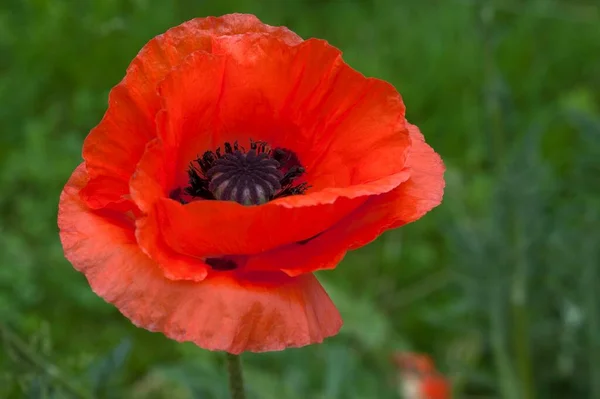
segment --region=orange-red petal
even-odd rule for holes
[[[161,140],[157,138],[148,143],[135,171],[129,182],[129,189],[131,197],[142,212],[149,213],[153,209],[155,202],[162,198],[168,197],[169,193],[169,189],[174,187],[174,169],[173,154],[165,150],[165,146]]]
[[[157,225],[158,220],[153,214],[139,218],[136,222],[136,228],[135,235],[141,250],[154,261],[157,265],[161,267],[165,277],[172,280],[182,280],[201,281],[205,279],[210,271],[210,267],[203,260],[193,257],[183,255],[176,252],[166,244],[160,232],[160,226]]]
[[[67,258],[75,268],[85,274],[94,292],[115,306],[136,325],[152,331],[160,331],[170,338],[180,341],[191,341],[204,348],[231,352],[280,350],[289,347],[296,347],[319,342],[337,332],[341,326],[340,315],[314,276],[310,275],[292,278],[276,274],[241,275],[231,272],[213,273],[202,282],[174,281],[165,278],[160,268],[140,250],[135,239],[133,224],[117,214],[89,210],[78,194],[89,179],[83,163],[74,172],[61,195],[58,220],[61,240]]]
[[[332,227],[364,202],[366,198],[349,199],[341,198],[334,204],[325,204],[295,208],[287,208],[272,202],[258,206],[246,206],[230,201],[197,201],[184,205],[169,199],[160,199],[156,205],[156,214],[162,235],[169,246],[179,253],[199,257],[226,255],[245,255],[256,254],[288,244],[308,239]]]
[[[161,230],[143,234],[163,235],[164,241],[177,252],[196,257],[255,254],[309,239],[329,229],[358,207],[370,196],[389,192],[408,179],[409,171],[405,166],[410,140],[404,117],[404,107],[398,93],[388,83],[366,78],[343,63],[338,50],[319,40],[310,40],[291,47],[289,43],[268,34],[213,38],[213,54],[194,52],[170,73],[159,87],[164,107],[158,118],[163,155],[158,156],[149,151],[142,159],[131,185],[133,198],[144,211],[150,212],[152,202],[157,208],[151,213],[160,220],[149,225],[161,226]],[[227,141],[247,142],[251,139],[266,140],[273,146],[291,148],[308,162],[307,182],[315,186],[304,195],[282,198],[258,207],[245,207],[232,202],[200,201],[185,205],[160,197],[152,179],[162,174],[179,176],[162,184],[162,196],[172,188],[185,186],[188,163],[199,154]]]
[[[145,45],[128,67],[125,78],[110,92],[108,110],[99,125],[91,131],[84,144],[83,154],[91,181],[107,178],[122,183],[110,185],[110,191],[102,184],[90,185],[86,198],[95,198],[88,205],[97,208],[103,207],[110,202],[118,202],[126,193],[127,183],[134,170],[147,142],[156,136],[155,117],[161,106],[157,90],[157,86],[173,68],[181,63],[185,57],[196,51],[212,52],[212,39],[219,36],[240,35],[256,32],[268,33],[289,43],[296,43],[302,41],[297,35],[283,27],[274,27],[264,24],[253,15],[232,14],[224,16],[194,19],[171,29],[153,39]],[[101,190],[93,189],[103,185]]]
[[[217,142],[258,138],[276,146],[293,149],[307,170],[306,177],[315,192],[323,188],[344,187],[374,181],[402,171],[410,142],[404,120],[405,107],[397,91],[389,83],[364,76],[350,67],[342,60],[340,51],[323,40],[309,39],[292,47],[271,36],[250,35],[243,38],[233,37],[215,38],[213,52],[228,57],[222,95],[219,100],[218,128],[214,133]]]
[[[160,140],[156,139],[149,143],[130,184],[132,197],[136,203],[147,215],[138,225],[137,238],[145,252],[167,269],[184,269],[174,266],[179,255],[190,255],[190,262],[196,262],[195,258],[200,258],[224,255],[244,255],[257,254],[285,245],[308,239],[325,231],[337,223],[367,200],[364,193],[356,198],[337,198],[328,203],[301,204],[296,207],[288,205],[287,197],[259,206],[244,206],[230,201],[198,201],[184,205],[167,198],[172,166],[170,155]],[[408,178],[408,170],[381,181],[391,181],[389,190]],[[197,279],[186,272],[181,278]],[[176,271],[171,271],[170,277],[180,274]],[[311,196],[296,196],[291,199]]]
[[[395,188],[401,181],[410,142],[404,118],[404,106],[398,93],[390,84],[376,79],[366,78],[343,62],[339,50],[321,40],[311,39],[292,46],[272,35],[250,34],[242,36],[213,38],[213,54],[198,52],[191,55],[162,82],[159,88],[164,104],[164,111],[159,116],[159,135],[168,147],[178,149],[177,171],[179,184],[185,184],[185,171],[189,162],[205,151],[215,149],[227,141],[237,141],[243,146],[254,140],[267,141],[271,146],[293,149],[306,171],[305,179],[312,187],[305,195],[279,201],[285,206],[302,206],[334,202],[336,198],[379,194]]]
[[[350,250],[368,244],[385,230],[399,227],[405,224],[415,221],[440,204],[442,200],[445,183],[443,176],[445,168],[440,156],[425,142],[424,137],[417,126],[408,124],[411,141],[411,146],[407,161],[407,165],[411,171],[409,179],[397,188],[383,195],[370,197],[369,201],[359,210],[360,215],[354,215],[364,222],[357,225],[349,222],[338,227],[343,228],[353,226],[347,230],[356,237],[351,243]]]
[[[399,227],[416,220],[441,203],[445,183],[443,177],[445,169],[441,159],[425,141],[417,126],[408,124],[412,144],[407,163],[411,171],[410,178],[395,189],[387,193],[371,197],[362,205],[326,232],[303,244],[294,244],[278,248],[249,258],[246,267],[253,270],[271,270],[279,268],[291,276],[313,272],[317,270],[334,268],[348,251],[366,245],[386,230]]]
[[[245,206],[229,201],[216,201],[200,200],[184,205],[168,198],[172,165],[170,152],[166,150],[160,140],[156,139],[149,143],[135,173],[130,182],[131,196],[141,210],[147,214],[138,225],[137,237],[140,244],[145,251],[166,268],[171,268],[171,262],[167,261],[170,256],[158,252],[175,252],[197,258],[225,255],[244,255],[255,254],[287,244],[308,239],[328,229],[362,204],[367,197],[341,198],[334,203],[317,204],[295,208],[282,205],[279,200],[258,206]]]

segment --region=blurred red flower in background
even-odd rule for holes
[[[401,352],[394,354],[392,360],[398,370],[398,375],[399,391],[403,399],[451,399],[451,386],[449,381],[441,374],[437,371],[433,362],[429,356],[421,354]]]
[[[277,350],[319,342],[337,332],[343,323],[338,312],[312,272],[334,268],[347,252],[370,242],[386,229],[395,228],[418,219],[441,202],[444,184],[442,159],[427,145],[418,129],[406,121],[404,103],[391,84],[362,76],[343,62],[340,51],[320,39],[303,40],[287,28],[267,26],[251,15],[235,15],[191,20],[151,40],[132,61],[122,82],[113,88],[105,116],[86,138],[83,150],[84,162],[75,169],[60,198],[58,221],[65,257],[86,276],[94,292],[115,306],[136,325],[180,341],[191,341],[204,348],[232,352]]]

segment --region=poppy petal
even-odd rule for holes
[[[136,325],[152,331],[160,331],[170,338],[179,341],[191,341],[204,348],[239,353],[246,351],[262,352],[317,343],[337,332],[342,324],[338,311],[314,276],[309,275],[293,278],[276,274],[241,276],[231,272],[214,273],[202,282],[174,281],[165,278],[159,267],[139,249],[135,239],[133,223],[121,221],[119,215],[90,210],[80,198],[79,192],[89,179],[85,166],[81,164],[74,172],[61,195],[58,220],[61,240],[67,258],[75,268],[85,274],[94,292],[115,306]]]
[[[212,51],[212,38],[221,36],[242,35],[251,32],[265,32],[289,43],[296,43],[302,41],[296,34],[283,27],[274,27],[264,24],[253,15],[232,14],[224,16],[194,19],[171,29],[153,39],[145,45],[128,67],[125,78],[110,91],[108,109],[99,125],[91,131],[84,144],[83,152],[91,182],[98,178],[108,178],[122,183],[112,185],[108,191],[104,183],[89,186],[86,198],[95,198],[88,205],[97,209],[111,202],[118,202],[126,192],[127,182],[144,150],[146,143],[156,136],[155,117],[161,106],[157,90],[157,86],[173,68],[181,63],[184,58],[195,51]],[[104,187],[100,190],[93,190],[98,187]]]
[[[145,252],[166,268],[172,268],[168,258],[176,259],[177,255],[158,254],[161,248],[168,252],[175,251],[180,254],[201,258],[222,255],[243,255],[259,253],[283,245],[310,238],[329,228],[362,204],[367,198],[340,199],[334,204],[319,204],[297,208],[282,206],[276,200],[260,206],[245,206],[229,201],[197,201],[184,205],[168,198],[172,164],[170,154],[160,140],[156,139],[149,143],[135,173],[130,182],[131,196],[142,211],[148,214],[143,223],[138,223],[138,239]],[[164,247],[165,242],[170,248]]]
[[[136,229],[135,233],[136,239],[142,251],[162,268],[165,277],[172,280],[181,280],[202,281],[207,277],[210,267],[203,261],[194,257],[186,256],[177,253],[166,244],[160,232],[160,227],[157,223],[157,218],[152,215],[139,218],[136,222]]]
[[[370,182],[402,171],[410,142],[404,119],[405,108],[400,96],[393,86],[379,79],[367,78],[349,66],[342,60],[340,51],[323,40],[310,39],[292,47],[271,36],[248,35],[244,37],[221,37],[215,39],[214,54],[228,56],[223,92],[220,99],[218,131],[214,133],[217,141],[233,141],[256,137],[275,146],[293,149],[307,170],[307,179],[313,187],[314,192],[326,187],[341,187]]]
[[[129,199],[127,185],[123,180],[109,176],[99,176],[87,184],[81,191],[80,195],[83,201],[92,209],[101,209],[110,206],[119,209],[128,208],[133,209],[136,205]]]
[[[159,115],[159,134],[168,154],[178,147],[176,185],[185,186],[188,163],[198,155],[224,141],[249,141],[253,136],[279,146],[297,149],[308,148],[320,157],[325,168],[315,166],[316,171],[307,173],[307,180],[322,187],[310,189],[305,195],[281,198],[260,207],[244,207],[236,203],[215,201],[197,201],[184,206],[168,199],[158,200],[156,212],[165,242],[178,253],[199,257],[222,255],[250,255],[308,239],[328,229],[364,202],[367,196],[384,193],[394,189],[410,176],[405,164],[410,140],[403,117],[404,107],[398,93],[387,83],[374,79],[367,79],[343,63],[338,50],[319,40],[309,40],[294,47],[268,35],[248,35],[236,37],[220,37],[213,40],[213,55],[195,51],[170,73],[159,86],[164,108]],[[138,204],[144,209],[158,197],[147,193],[152,184],[134,182],[146,166],[152,171],[143,173],[150,180],[156,175],[158,158],[153,156],[147,162],[143,156],[132,184],[132,195],[148,204]],[[315,153],[315,141],[330,134],[332,130],[332,141],[323,145],[321,153]],[[330,107],[331,119],[323,119],[322,107]],[[323,69],[313,67],[315,59],[325,60]],[[174,164],[163,155],[163,163],[170,165]],[[295,78],[290,78],[285,71],[294,71]],[[163,187],[163,193],[175,187]],[[297,104],[307,105],[301,110]]]
[[[404,118],[404,105],[397,91],[389,84],[380,80],[365,77],[344,63],[338,50],[322,40],[311,39],[292,46],[271,35],[249,34],[235,37],[221,37],[213,39],[213,54],[198,52],[191,55],[162,82],[159,88],[163,101],[164,110],[159,119],[159,135],[168,146],[178,148],[177,182],[184,185],[188,163],[207,150],[214,150],[225,142],[239,142],[242,146],[252,140],[266,141],[273,147],[292,148],[306,170],[305,179],[312,187],[305,195],[281,200],[281,205],[289,207],[331,203],[341,196],[348,198],[385,193],[401,183],[410,141]]]
[[[158,136],[169,153],[175,154],[173,176],[180,186],[187,184],[187,170],[191,161],[208,150],[217,149],[212,140],[212,132],[217,124],[216,115],[223,89],[221,82],[225,77],[225,57],[215,55],[202,52],[195,52],[188,56],[160,85],[158,89],[165,107],[157,114],[157,122]]]
[[[354,215],[364,222],[356,224],[347,221],[345,225],[340,225],[341,229],[348,227],[349,234],[356,237],[349,246],[351,250],[365,245],[373,240],[385,230],[395,228],[417,220],[441,203],[445,186],[444,175],[445,167],[440,156],[428,145],[418,127],[407,122],[411,140],[411,146],[407,161],[407,165],[411,170],[410,178],[397,188],[383,195],[371,197],[357,212],[361,215]]]
[[[416,220],[441,203],[445,183],[443,177],[445,169],[440,156],[424,141],[424,137],[416,126],[408,124],[412,145],[407,162],[411,170],[411,177],[395,189],[385,194],[370,197],[363,205],[347,216],[340,222],[330,229],[303,244],[294,244],[281,247],[249,258],[245,267],[250,270],[272,270],[278,268],[291,276],[314,272],[318,270],[335,268],[347,251],[366,245],[386,230],[399,227]]]
[[[173,184],[173,165],[171,153],[165,150],[163,143],[160,139],[154,139],[148,143],[135,171],[129,182],[129,189],[131,197],[142,212],[148,213],[152,210],[154,203],[159,199],[168,196],[168,190]]]
[[[232,201],[197,201],[184,205],[170,199],[161,199],[156,204],[156,213],[163,237],[170,247],[179,253],[197,257],[224,255],[247,255],[260,253],[283,245],[305,240],[323,232],[337,223],[367,200],[363,197],[354,199],[340,199],[334,204],[325,204],[295,208],[287,208],[272,202],[258,206],[244,206]]]

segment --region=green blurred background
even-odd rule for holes
[[[453,380],[456,398],[503,398],[507,399],[600,398],[600,40],[600,2],[576,0],[320,0],[3,0],[0,6],[0,398],[227,398],[223,357],[137,328],[91,292],[84,278],[62,256],[56,225],[57,202],[61,188],[80,159],[82,140],[105,112],[108,90],[121,79],[128,63],[148,39],[192,17],[249,11],[271,25],[285,25],[305,37],[321,37],[343,50],[345,60],[364,74],[391,81],[404,96],[409,120],[420,126],[430,144],[441,154],[447,165],[445,202],[417,223],[383,235],[376,242],[347,256],[337,270],[319,274],[346,321],[340,334],[321,345],[277,353],[243,355],[250,398],[301,398],[340,399],[397,398],[390,356],[395,350],[424,352],[432,355],[441,371]]]

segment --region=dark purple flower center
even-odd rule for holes
[[[308,187],[307,183],[295,184],[295,180],[301,176],[305,171],[292,151],[281,148],[271,149],[265,142],[251,142],[248,152],[236,142],[232,145],[226,141],[223,155],[220,147],[215,151],[208,151],[191,163],[188,170],[189,184],[185,189],[185,193],[192,197],[213,200],[235,201],[243,205],[260,205],[277,198],[304,193]]]

